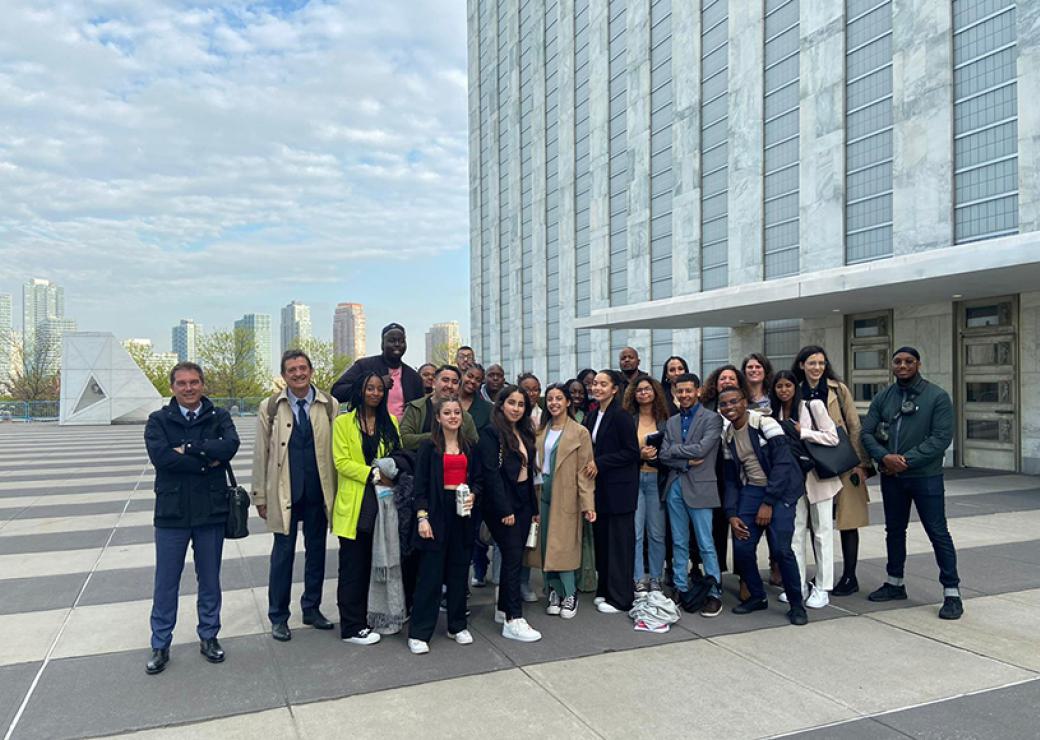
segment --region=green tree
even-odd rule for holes
[[[303,342],[301,348],[310,357],[314,372],[312,382],[314,386],[326,392],[330,391],[333,384],[353,362],[353,358],[346,355],[335,354],[332,342],[312,338]]]
[[[9,371],[6,377],[0,377],[0,395],[19,401],[53,401],[60,399],[60,376],[58,365],[59,348],[56,344],[42,340],[39,336],[28,347],[19,345],[11,331],[0,336],[0,352],[11,358]]]
[[[170,390],[169,373],[175,363],[161,362],[149,347],[134,343],[130,343],[126,348],[128,353],[159,393],[164,396],[170,396]]]
[[[208,333],[201,340],[198,352],[199,362],[205,372],[207,395],[214,398],[238,399],[265,396],[271,392],[272,384],[264,358],[258,354],[250,333],[243,329],[219,329]]]

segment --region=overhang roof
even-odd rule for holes
[[[575,328],[646,329],[672,329],[737,326],[773,320],[820,317],[835,313],[862,313],[904,305],[918,305],[984,298],[1040,289],[1040,231],[936,249],[874,261],[825,269],[779,279],[749,283],[653,301],[593,310],[589,316],[575,319]]]

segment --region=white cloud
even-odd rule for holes
[[[32,273],[54,277],[87,305],[105,305],[115,267],[126,304],[149,300],[172,279],[162,267],[191,255],[208,275],[187,273],[182,282],[193,287],[227,286],[231,275],[244,299],[269,285],[288,248],[311,256],[325,267],[311,278],[316,293],[326,284],[346,281],[361,261],[422,259],[459,250],[468,242],[465,1],[457,0],[312,2],[297,10],[283,10],[278,3],[232,2],[218,6],[190,1],[117,0],[71,3],[14,0],[5,3],[0,55],[0,288],[12,289]],[[179,316],[162,316],[155,336]],[[281,276],[298,273],[306,289],[306,271],[282,270]],[[454,318],[467,319],[464,296]],[[254,310],[245,302],[227,312]]]

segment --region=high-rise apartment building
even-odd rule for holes
[[[34,353],[35,340],[38,330],[45,321],[63,319],[65,314],[64,297],[64,289],[52,281],[45,279],[34,278],[23,284],[23,340],[26,357],[32,357]]]
[[[14,356],[13,302],[11,294],[5,293],[0,293],[0,384],[9,379]]]
[[[198,362],[198,351],[203,332],[203,326],[190,319],[181,319],[179,325],[172,328],[171,347],[173,352],[177,354],[179,362],[187,361]]]
[[[1030,91],[1040,90],[1040,46],[1035,4],[1003,0],[763,0],[472,0],[469,14],[471,323],[477,356],[555,382],[582,368],[616,365],[619,347],[632,344],[655,376],[673,352],[702,373],[758,350],[786,366],[802,344],[822,343],[863,409],[890,377],[891,350],[908,343],[922,350],[926,377],[952,393],[957,419],[953,463],[1040,473],[1040,433],[1031,421],[1040,413],[1036,337],[1040,332],[1040,108]]]
[[[281,309],[281,352],[292,349],[301,347],[304,342],[309,341],[312,337],[312,328],[310,307],[295,300]]]
[[[358,303],[339,303],[335,310],[333,325],[333,348],[336,355],[346,356],[355,360],[364,356],[366,352],[366,320],[363,305]]]
[[[457,351],[461,344],[459,325],[457,321],[434,323],[425,334],[426,361],[436,364],[453,363]]]
[[[240,319],[234,322],[234,330],[246,332],[251,346],[266,372],[273,375],[272,340],[272,317],[268,314],[246,314]]]
[[[61,366],[63,347],[63,338],[66,333],[77,331],[77,323],[71,319],[56,319],[52,318],[44,321],[35,328],[34,355],[26,355],[32,363],[38,362],[52,372],[60,371]]]

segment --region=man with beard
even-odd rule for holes
[[[423,383],[418,373],[403,361],[403,356],[407,349],[406,336],[404,327],[397,323],[391,323],[382,329],[381,336],[382,354],[359,359],[336,381],[330,393],[343,404],[350,398],[352,384],[370,372],[375,372],[381,375],[388,390],[388,409],[399,421],[403,419],[405,407],[409,402],[424,397]]]

